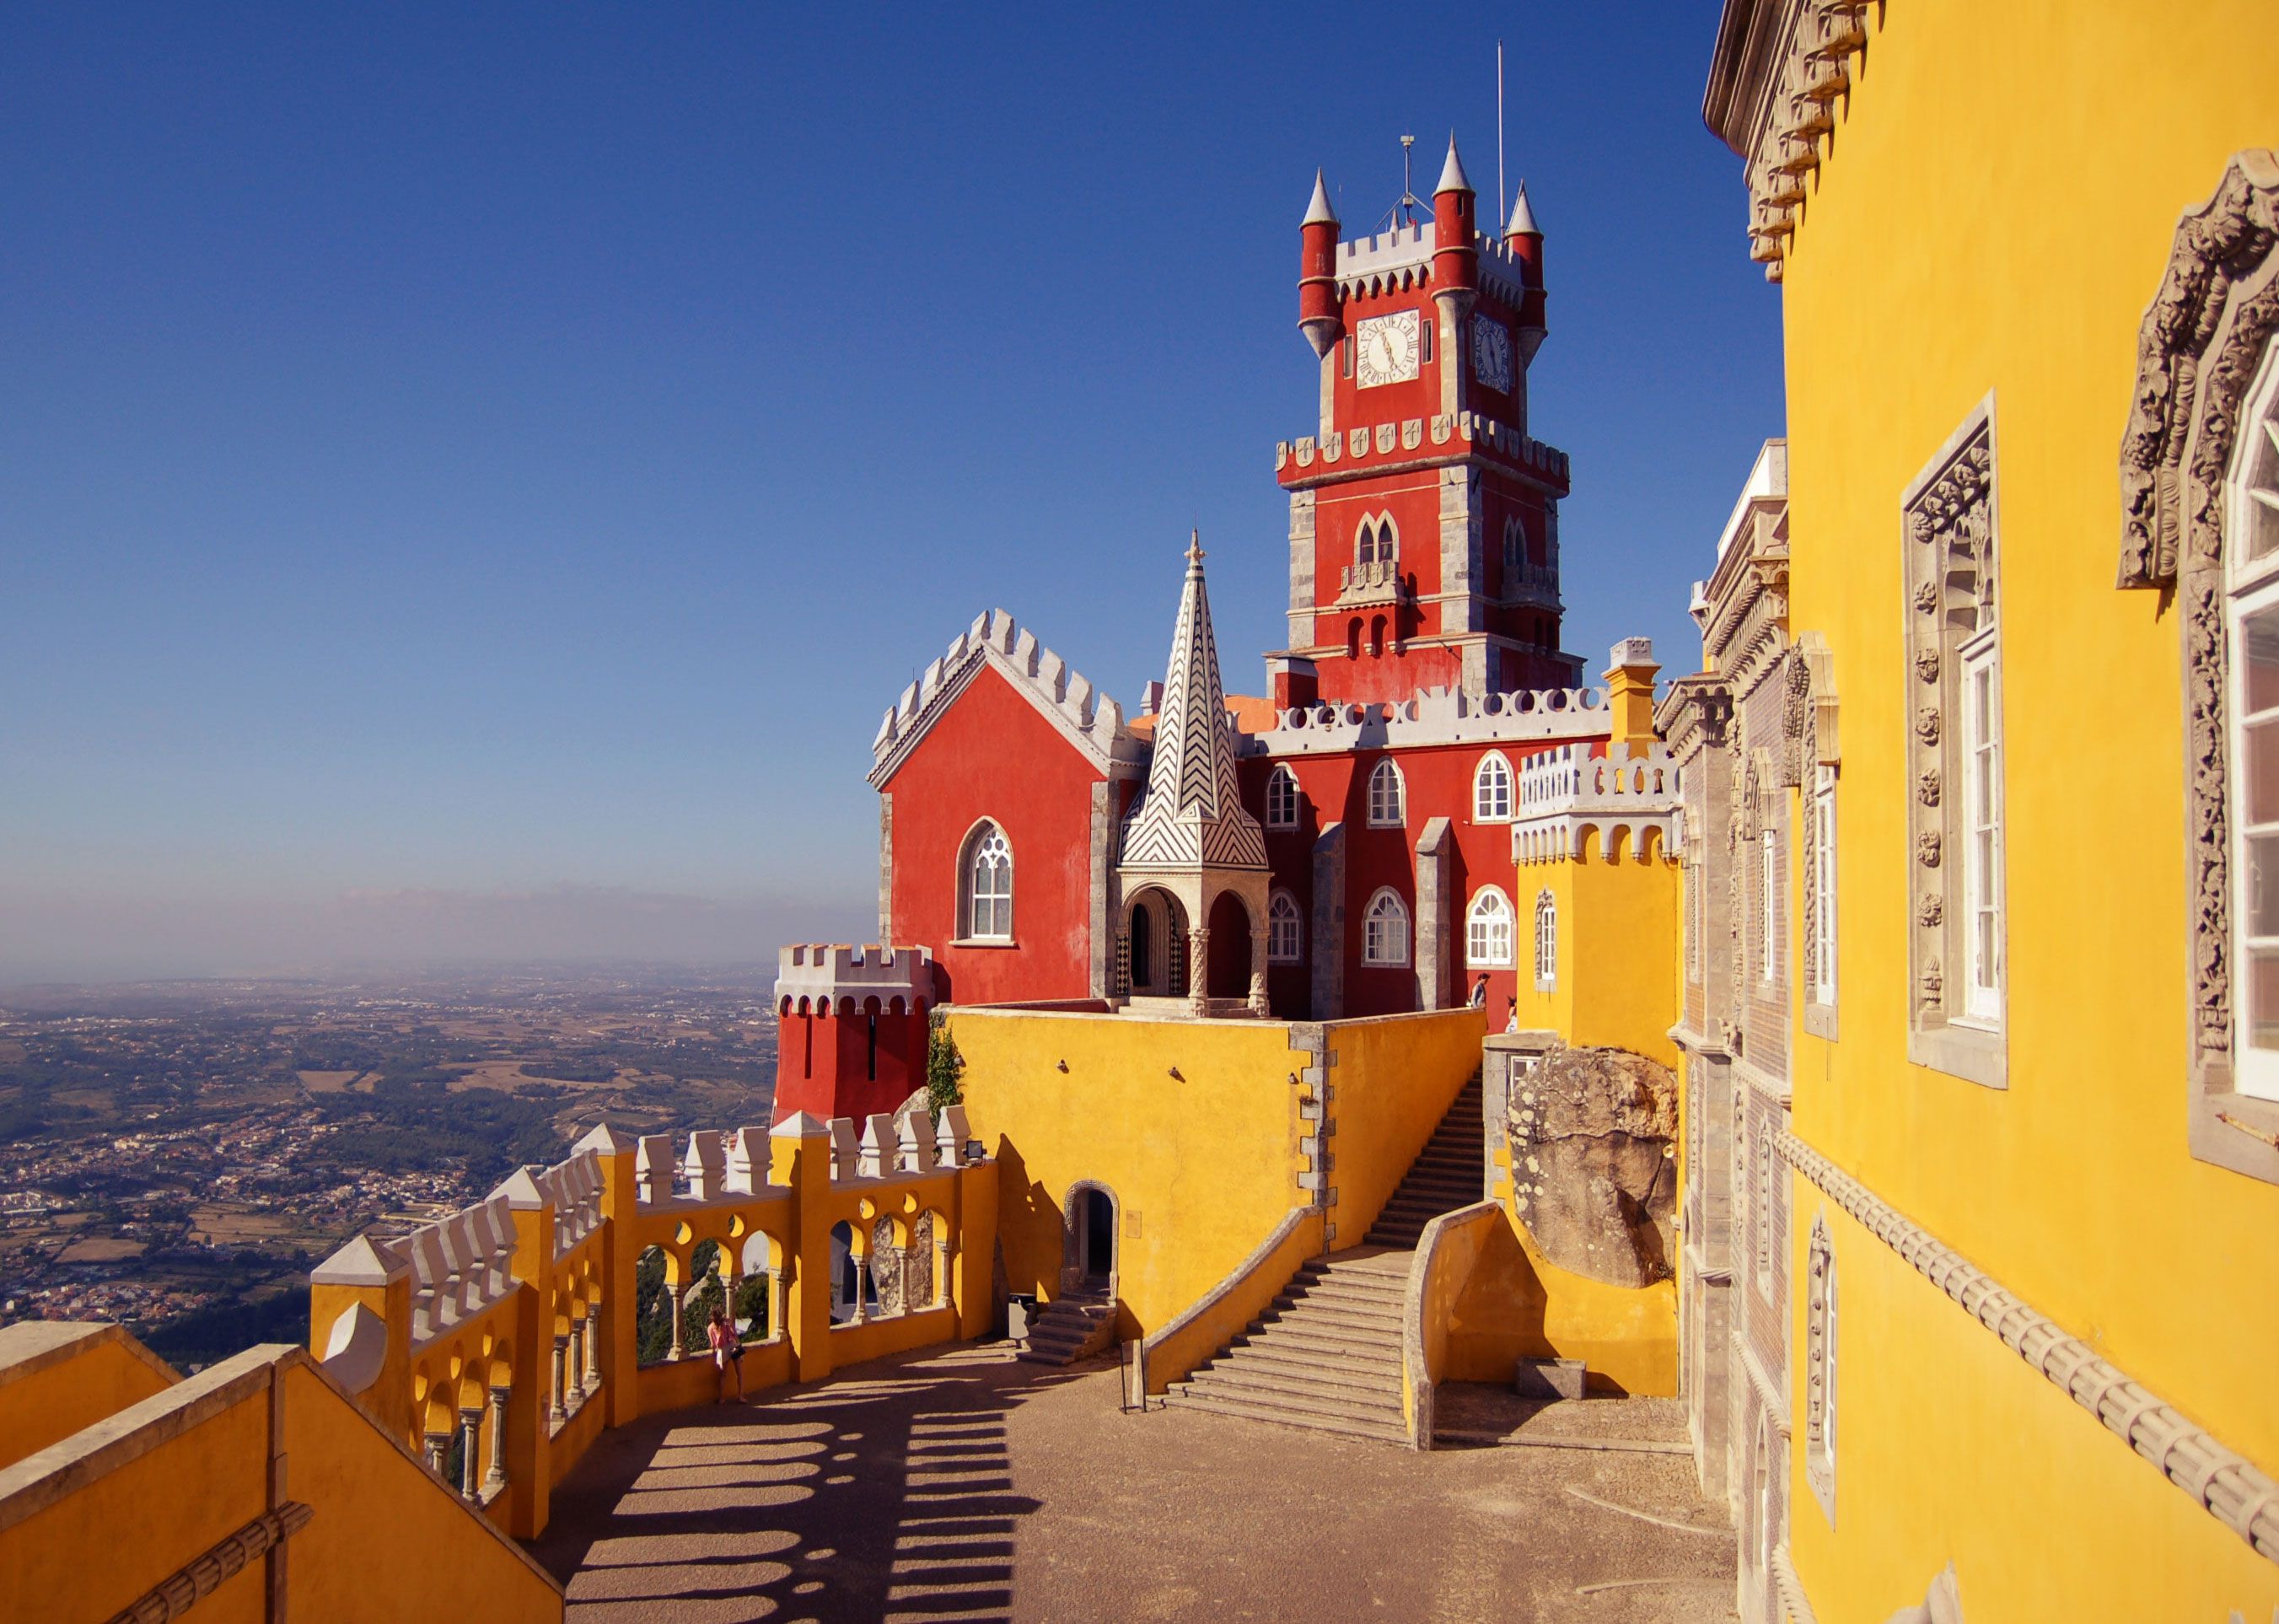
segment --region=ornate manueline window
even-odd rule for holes
[[[1823,639],[1807,631],[1788,654],[1784,724],[1789,753],[1784,762],[1783,781],[1799,788],[1799,909],[1796,932],[1799,947],[1804,1029],[1818,1037],[1836,1038],[1838,884],[1836,808],[1838,789],[1837,709],[1830,681],[1830,659]]]
[[[967,939],[1010,940],[1012,934],[1013,869],[1009,846],[1001,828],[990,821],[982,823],[968,836],[961,875],[964,905],[962,912]]]
[[[1755,1275],[1760,1287],[1769,1293],[1772,1277],[1772,1263],[1776,1241],[1775,1205],[1776,1153],[1772,1129],[1769,1124],[1756,1135],[1751,1215],[1755,1234]]]
[[[1270,962],[1293,963],[1301,961],[1302,952],[1302,922],[1297,904],[1287,892],[1276,891],[1270,900],[1268,931],[1268,955]]]
[[[1836,774],[1833,766],[1815,766],[1807,809],[1808,823],[1807,859],[1807,978],[1808,1001],[1831,1006],[1836,1000]]]
[[[1294,829],[1300,822],[1301,791],[1294,774],[1287,765],[1277,765],[1270,775],[1266,788],[1266,827],[1277,829]]]
[[[1398,894],[1388,888],[1380,890],[1371,898],[1364,915],[1363,964],[1375,967],[1406,967],[1409,961],[1409,916],[1406,907]]]
[[[1389,514],[1363,517],[1355,532],[1354,560],[1357,565],[1394,563],[1398,559],[1399,541],[1397,528]]]
[[[1476,822],[1508,822],[1513,813],[1513,778],[1508,760],[1500,752],[1490,752],[1478,762],[1474,783],[1474,816]]]
[[[1685,954],[1688,980],[1699,984],[1702,979],[1702,946],[1705,905],[1704,888],[1707,883],[1704,868],[1698,857],[1690,857],[1684,865]]]
[[[1379,762],[1371,772],[1368,787],[1368,822],[1370,827],[1402,827],[1405,822],[1405,785],[1400,770],[1393,761],[1386,759]]]
[[[1510,968],[1514,961],[1514,912],[1508,900],[1500,889],[1491,886],[1483,889],[1472,900],[1467,917],[1467,960],[1469,967],[1488,969]]]
[[[1535,979],[1538,990],[1549,990],[1555,984],[1557,964],[1557,915],[1555,899],[1546,887],[1539,892],[1536,902],[1534,954]]]
[[[2195,1157],[2254,1177],[2279,1183],[2279,747],[2275,641],[2279,641],[2279,306],[2272,274],[2279,266],[2279,163],[2266,150],[2237,152],[2212,195],[2179,219],[2168,266],[2139,331],[2137,375],[2121,457],[2122,528],[2118,586],[2174,594],[2185,726],[2180,790],[2184,808],[2189,1041],[2186,1087],[2190,1150]]]
[[[1815,1217],[1807,1253],[1807,1440],[1806,1475],[1825,1513],[1833,1521],[1837,1451],[1838,1344],[1837,1283],[1831,1243],[1823,1214]]]
[[[2002,1087],[2007,1076],[2002,1032],[2006,975],[2003,735],[1998,615],[1999,549],[1994,429],[1991,396],[1980,404],[1911,486],[1903,502],[1907,601],[1906,680],[1909,689],[1910,1058],[1969,1080]]]

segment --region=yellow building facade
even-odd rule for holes
[[[1730,0],[1704,111],[1746,163],[1754,251],[1782,290],[1788,395],[1785,604],[1801,702],[1842,733],[1784,785],[1786,983],[1816,993],[1789,1000],[1789,1122],[1776,1135],[1789,1320],[1784,1498],[1746,1481],[1735,1514],[1770,1573],[1762,1616],[1850,1621],[1907,1617],[2265,1620],[2279,1601],[2279,1412],[2267,1377],[2279,1314],[2279,1137],[2263,1066],[2275,1028],[2260,1007],[2255,732],[2274,640],[2256,617],[2279,490],[2274,346],[2279,56],[2267,5],[1784,4]],[[1807,968],[1801,954],[1824,917],[1831,961]]]

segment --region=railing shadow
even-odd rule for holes
[[[1023,1401],[1085,1372],[1014,1362],[1009,1344],[928,1348],[856,1366],[816,1387],[772,1390],[748,1403],[653,1415],[604,1435],[554,1494],[551,1523],[531,1553],[565,1585],[573,1621],[671,1616],[679,1624],[751,1620],[1009,1620],[1019,1525],[1040,1503],[1015,1490],[1005,1418]]]

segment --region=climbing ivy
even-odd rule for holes
[[[961,1102],[962,1095],[960,1082],[965,1063],[948,1027],[946,1012],[938,1007],[929,1014],[929,1044],[926,1071],[926,1084],[930,1111],[937,1116],[948,1107]]]

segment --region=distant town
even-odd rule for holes
[[[491,969],[357,980],[260,979],[0,989],[0,1319],[111,1320],[131,1327],[180,1367],[203,1364],[256,1343],[306,1337],[306,1269],[360,1229],[408,1227],[477,1199],[519,1164],[553,1161],[583,1130],[605,1119],[632,1133],[768,1122],[776,1038],[770,966],[708,974],[645,968]]]

